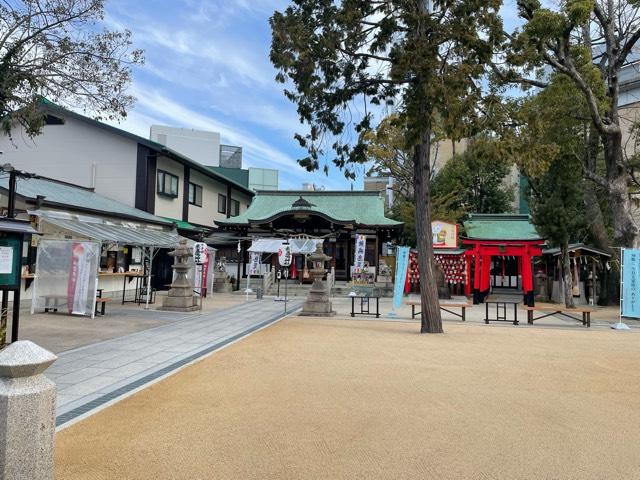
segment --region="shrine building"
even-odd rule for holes
[[[335,269],[335,280],[350,281],[354,274],[353,264],[357,235],[365,235],[365,259],[366,269],[373,281],[382,256],[387,254],[387,242],[396,239],[404,224],[386,217],[384,192],[370,191],[258,191],[248,209],[240,215],[215,221],[222,230],[233,231],[239,238],[252,239],[240,241],[241,257],[246,263],[246,250],[270,254],[270,243],[278,246],[279,242],[268,242],[269,239],[295,238],[299,240],[307,238],[323,240],[323,251],[331,257],[329,267]],[[297,256],[294,250],[294,268],[301,273],[306,267],[303,251]],[[268,259],[266,254],[262,262],[276,262],[275,258]]]

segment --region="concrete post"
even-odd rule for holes
[[[42,374],[58,357],[30,341],[17,341],[0,351],[0,479],[23,480],[53,480],[53,453],[55,426],[56,385]]]

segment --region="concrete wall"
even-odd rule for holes
[[[19,169],[56,179],[95,189],[96,193],[135,207],[135,189],[137,158],[137,142],[71,117],[66,117],[63,125],[46,125],[43,129],[42,134],[32,139],[27,136],[22,128],[18,127],[12,132],[13,140],[4,135],[0,135],[0,150],[4,152],[0,160],[4,163],[10,163]]]
[[[215,227],[214,220],[220,220],[226,218],[226,213],[218,213],[218,195],[221,194],[227,196],[228,193],[226,185],[192,169],[190,172],[190,182],[202,186],[203,190],[202,207],[198,207],[194,205],[189,204],[188,222],[196,224],[211,227]],[[231,199],[240,201],[240,213],[245,212],[251,201],[251,197],[232,188],[231,191]]]
[[[440,171],[449,159],[451,159],[454,154],[454,149],[456,154],[460,154],[467,150],[468,142],[467,138],[455,143],[455,148],[453,141],[446,139],[438,142],[431,147],[432,163],[433,163],[435,159],[434,169],[436,173]]]
[[[152,125],[150,131],[150,136],[151,140],[158,142],[204,165],[220,166],[220,134],[216,132],[212,132],[197,130],[156,125]]]
[[[183,212],[183,196],[189,193],[184,191],[184,166],[181,164],[166,157],[159,156],[157,160],[157,171],[162,170],[178,176],[178,196],[175,198],[158,194],[157,183],[157,176],[154,187],[155,192],[155,210],[154,214],[158,216],[181,220]]]

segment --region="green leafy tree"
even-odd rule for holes
[[[283,12],[276,12],[271,19],[272,35],[271,61],[279,71],[277,79],[286,84],[285,95],[296,104],[301,121],[309,125],[309,134],[295,136],[308,153],[299,163],[311,171],[317,169],[330,148],[332,162],[352,177],[354,165],[367,162],[366,143],[358,139],[372,127],[383,106],[394,109],[402,123],[406,125],[405,149],[412,152],[416,228],[420,273],[422,312],[421,332],[442,333],[442,323],[438,304],[430,226],[431,222],[430,161],[433,126],[438,118],[449,138],[456,139],[467,137],[476,126],[478,111],[475,107],[482,92],[481,81],[494,50],[501,40],[502,26],[497,12],[502,2],[495,0],[441,0],[432,2],[425,0],[296,0]]]
[[[558,7],[547,8],[538,0],[518,0],[519,15],[525,22],[522,28],[509,34],[501,56],[504,64],[495,66],[494,71],[501,81],[546,89],[550,84],[541,73],[544,66],[571,81],[581,96],[593,128],[604,148],[605,172],[594,171],[595,163],[586,163],[580,166],[585,176],[606,191],[613,225],[613,238],[617,246],[640,246],[640,229],[634,220],[629,193],[629,177],[622,144],[622,131],[619,112],[620,70],[628,61],[640,38],[640,2],[636,0],[623,1],[605,0],[575,0],[559,2]]]
[[[129,84],[132,66],[143,62],[143,51],[131,48],[131,35],[129,31],[112,31],[99,28],[104,15],[104,0],[16,0],[0,2],[0,121],[5,134],[9,134],[15,122],[21,124],[29,136],[37,135],[43,126],[44,114],[39,104],[42,98],[74,108],[81,107],[99,119],[122,119],[135,99],[125,91]]]
[[[533,221],[539,232],[552,244],[561,248],[561,260],[565,305],[571,309],[575,306],[572,292],[573,286],[569,252],[568,250],[570,242],[578,237],[586,227],[588,223],[585,219],[583,181],[580,169],[580,161],[572,156],[561,156],[552,162],[546,173],[539,178],[530,180],[531,190],[531,202]]]
[[[583,179],[583,168],[592,161],[596,172],[597,143],[593,145],[594,133],[585,100],[571,79],[562,74],[551,74],[547,86],[537,94],[518,102],[516,110],[512,117],[517,124],[516,133],[504,142],[509,145],[522,172],[528,177],[531,188],[530,201],[534,221],[540,233],[552,244],[560,248],[565,300],[566,307],[574,307],[572,292],[573,286],[568,248],[570,241],[585,240],[588,232],[595,241],[608,247],[609,243],[600,206],[592,183]],[[592,195],[596,197],[592,205]]]
[[[456,155],[449,160],[435,177],[432,188],[434,197],[441,198],[454,194],[456,198],[450,205],[453,211],[468,213],[502,213],[510,210],[513,200],[513,188],[505,184],[505,178],[509,174],[512,164],[506,157],[499,157],[495,142],[484,140],[474,140],[471,145],[464,153]]]

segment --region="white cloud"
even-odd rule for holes
[[[236,145],[240,145],[272,162],[282,165],[291,166],[291,161],[285,154],[254,138],[245,133],[241,132],[202,114],[185,107],[164,96],[158,90],[143,90],[137,87],[133,89],[133,94],[137,97],[140,107],[162,118],[173,120],[183,127],[215,131],[220,133],[225,142]]]
[[[282,10],[289,2],[285,0],[177,0],[166,4],[167,8],[151,8],[152,2],[132,3],[126,0],[113,0],[109,3],[108,28],[132,30],[134,46],[146,49],[146,66],[134,71],[134,85],[131,92],[139,100],[122,127],[148,138],[150,124],[156,123],[221,132],[223,142],[242,146],[246,166],[277,168],[281,171],[280,183],[283,188],[298,188],[302,182],[307,181],[337,189],[348,185],[341,173],[332,168],[331,178],[319,172],[308,173],[295,162],[295,156],[302,153],[293,138],[295,132],[306,133],[307,127],[299,123],[294,105],[284,98],[281,85],[274,81],[275,71],[268,58],[270,38],[268,18],[276,9]]]

